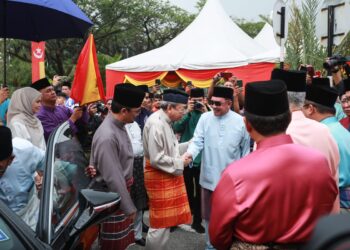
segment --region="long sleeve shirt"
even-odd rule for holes
[[[11,209],[16,212],[23,208],[28,203],[29,193],[34,184],[34,179],[33,177],[36,170],[40,170],[43,171],[44,164],[45,152],[42,150],[36,147],[28,141],[24,139],[16,137],[12,139],[13,147],[13,153],[15,157],[12,163],[6,170],[4,174],[0,179],[0,199]]]
[[[143,135],[143,141],[145,157],[149,159],[152,166],[153,167],[173,175],[182,175],[184,166],[184,163],[181,156],[187,148],[188,143],[179,144],[173,130],[171,121],[165,112],[161,109],[150,116],[147,121],[144,128]]]
[[[234,238],[247,242],[259,244],[266,243],[276,243],[283,244],[304,242],[308,240],[317,221],[321,216],[329,213],[332,209],[335,198],[338,192],[336,183],[330,173],[326,158],[319,151],[300,145],[293,144],[290,135],[277,135],[272,137],[266,138],[258,143],[257,150],[244,158],[231,164],[224,172],[221,179],[212,196],[211,216],[209,227],[210,241],[217,250],[229,249]]]
[[[316,149],[323,153],[327,159],[330,170],[333,177],[338,186],[339,180],[339,165],[340,157],[338,148],[337,144],[329,130],[327,126],[316,121],[306,118],[302,112],[303,111],[293,111],[292,114],[292,118],[291,122],[288,127],[286,133],[290,135],[294,143],[302,145]],[[336,200],[335,200],[333,212],[339,212],[339,197],[338,195]]]
[[[121,210],[127,215],[134,213],[136,209],[129,194],[126,181],[132,178],[133,174],[133,149],[129,137],[125,128],[125,124],[114,118],[112,114],[109,114],[97,130],[93,138],[90,160],[90,165],[95,166],[107,186],[109,191],[118,193],[121,197]]]
[[[350,187],[350,135],[349,131],[344,128],[338,121],[335,117],[329,117],[322,120],[321,123],[326,125],[329,129],[338,146],[340,156],[339,169],[339,188]]]
[[[57,127],[64,122],[68,120],[71,128],[74,134],[78,131],[78,130],[75,124],[69,119],[72,113],[72,110],[64,106],[56,106],[53,108],[45,106],[42,105],[37,115],[43,126],[45,139],[47,141],[50,135],[54,130]]]
[[[215,116],[213,112],[209,112],[202,114],[195,130],[193,139],[189,146],[187,152],[192,155],[193,159],[202,151],[202,161],[200,177],[200,185],[204,188],[213,191],[215,188],[221,176],[222,171],[231,163],[250,153],[250,138],[247,132],[243,121],[243,117],[230,110],[229,112],[222,116]]]
[[[125,127],[129,136],[132,145],[134,157],[143,157],[144,153],[143,146],[141,131],[141,129],[138,124],[134,121],[134,122],[130,124],[126,124]]]
[[[178,121],[173,123],[173,128],[176,134],[177,133],[181,133],[180,143],[181,142],[187,142],[191,140],[194,134],[195,129],[198,122],[202,114],[202,112],[195,110],[186,114]],[[200,167],[201,161],[201,153],[199,153],[197,157],[193,160],[193,166],[196,167]]]

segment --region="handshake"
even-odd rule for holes
[[[181,157],[184,163],[184,167],[187,167],[192,161],[192,155],[186,152],[187,153],[184,153]]]

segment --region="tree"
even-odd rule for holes
[[[293,1],[290,7],[292,16],[291,20],[289,24],[288,36],[286,44],[286,49],[287,53],[286,60],[292,67],[296,69],[301,64],[309,64],[313,65],[316,69],[321,69],[324,60],[326,56],[326,52],[325,48],[321,45],[316,35],[316,17],[318,8],[320,1],[318,0],[306,0],[302,2],[301,10],[295,3],[295,1]]]
[[[248,21],[244,19],[241,19],[233,18],[233,21],[246,33],[252,38],[254,38],[261,30],[265,24],[266,23],[262,21],[254,22]]]
[[[120,59],[126,55],[125,51],[128,51],[128,56],[135,55],[158,47],[163,45],[172,39],[186,27],[193,20],[194,16],[183,10],[178,7],[172,6],[169,2],[162,0],[101,0],[97,1],[93,0],[75,0],[76,4],[84,11],[89,18],[93,21],[94,25],[90,31],[94,34],[98,56],[101,60],[99,63],[103,79],[105,65],[115,59]],[[46,41],[46,74],[50,76],[56,74],[73,76],[74,72],[74,66],[82,48],[88,35],[87,33],[85,39],[57,39]],[[8,53],[11,58],[16,58],[21,62],[31,63],[30,50],[30,42],[17,40],[8,40]],[[8,77],[10,81],[14,81],[14,76],[8,72]],[[22,73],[31,76],[30,70]],[[21,84],[27,84],[27,82],[18,82]]]

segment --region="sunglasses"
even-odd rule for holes
[[[218,107],[222,105],[223,104],[219,101],[215,101],[209,100],[209,105],[213,105],[212,106],[214,105]]]

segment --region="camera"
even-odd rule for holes
[[[96,104],[97,112],[98,113],[100,113],[104,115],[108,114],[109,109],[108,111],[108,109],[103,103],[99,102]]]
[[[196,101],[194,103],[194,110],[196,110],[201,111],[204,105],[200,102]]]
[[[336,55],[327,59],[327,61],[323,63],[323,65],[324,69],[334,71],[337,66],[341,66],[345,65],[349,60],[350,62],[350,56],[346,56]]]

